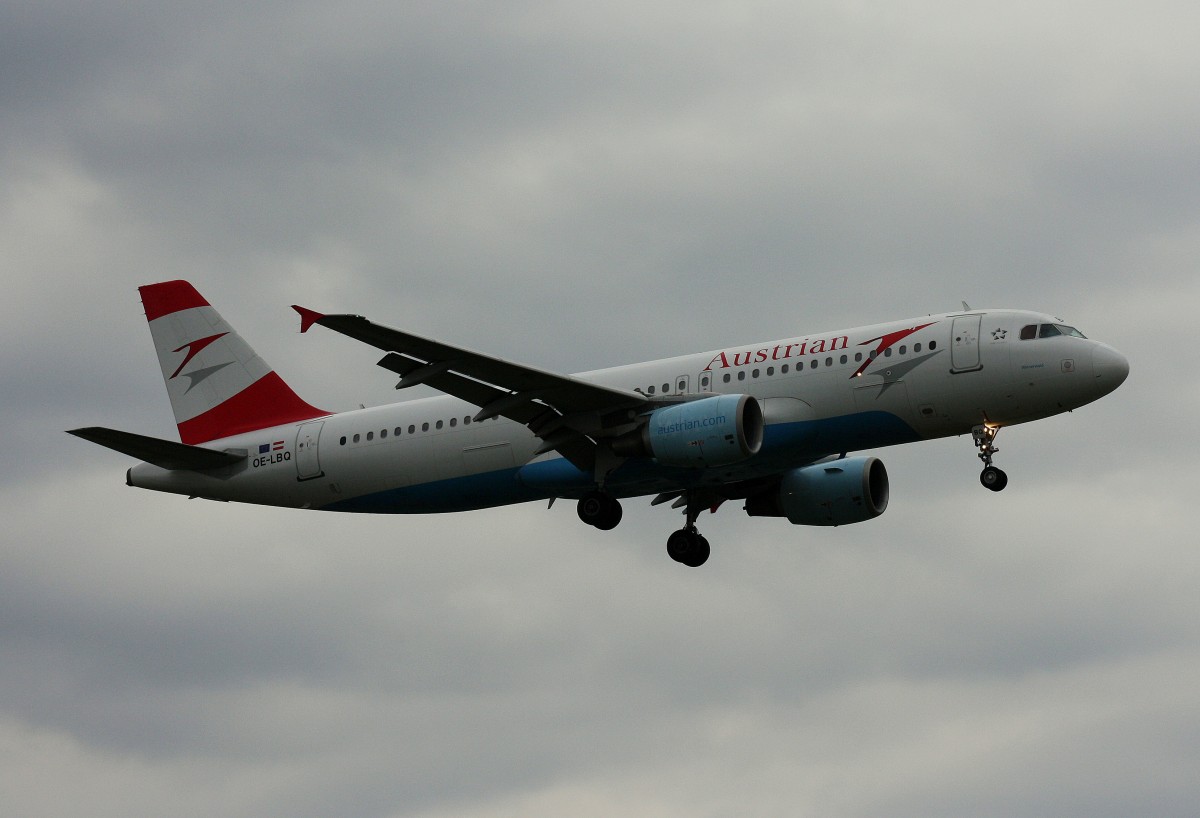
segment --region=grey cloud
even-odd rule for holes
[[[456,4],[42,6],[0,11],[0,273],[0,408],[6,423],[0,498],[0,793],[11,814],[554,815],[573,813],[913,815],[1189,814],[1195,807],[1197,627],[1187,431],[1196,399],[1176,360],[1189,347],[1196,244],[1193,7],[1181,3],[980,9],[933,3],[881,11],[836,3],[696,5]],[[393,383],[368,351],[330,333],[299,334],[289,303],[346,312],[567,372],[952,308],[960,302],[1050,310],[1129,354],[1134,373],[1119,393],[1067,416],[1005,431],[998,442],[1013,483],[1001,496],[982,492],[968,439],[880,451],[893,477],[892,508],[877,522],[825,531],[748,518],[733,506],[701,522],[717,549],[703,571],[679,572],[662,552],[677,515],[630,502],[621,528],[606,535],[581,527],[566,502],[444,517],[341,517],[190,501],[124,488],[126,460],[61,433],[91,423],[171,437],[174,428],[136,296],[137,284],[188,277],[309,401],[335,410],[394,400]]]

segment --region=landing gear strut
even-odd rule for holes
[[[695,524],[696,519],[703,508],[703,503],[691,492],[687,492],[686,521],[684,528],[672,533],[667,542],[667,552],[672,559],[690,567],[699,567],[707,561],[711,551],[709,543],[698,531]]]
[[[998,492],[1004,489],[1008,482],[1008,478],[1005,472],[992,464],[992,456],[1000,450],[992,444],[1002,427],[985,425],[977,425],[972,430],[973,439],[976,446],[979,450],[978,456],[985,465],[980,475],[980,482],[987,489]]]
[[[621,503],[606,492],[599,490],[594,490],[585,494],[578,502],[577,513],[581,521],[602,530],[610,530],[616,527],[622,519],[623,513]]]

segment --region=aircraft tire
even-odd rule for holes
[[[668,539],[667,546],[668,555],[675,561],[690,567],[698,567],[704,564],[710,555],[711,550],[707,539],[697,532],[686,529],[682,529],[672,533]]]
[[[607,531],[616,527],[620,522],[623,516],[623,511],[620,502],[614,498],[610,497],[605,497],[604,509],[599,518],[593,525],[600,530]]]
[[[578,500],[577,513],[582,522],[602,530],[611,530],[621,521],[623,514],[621,505],[616,499],[601,491],[590,491]]]
[[[1004,489],[1008,482],[1008,478],[1005,472],[998,468],[993,466],[989,466],[981,472],[980,481],[983,486],[991,491],[998,492]]]

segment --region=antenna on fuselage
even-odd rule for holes
[[[968,305],[966,301],[965,300],[961,302],[962,304],[963,310],[966,312],[970,312],[972,308]]]

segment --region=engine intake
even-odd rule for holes
[[[613,446],[614,452],[623,456],[655,458],[662,465],[686,467],[707,467],[727,465],[743,460],[757,453],[762,445],[764,429],[763,413],[757,400],[750,395],[720,395],[661,408],[651,413],[640,428],[615,440]]]
[[[778,489],[748,498],[745,509],[749,516],[784,516],[795,525],[835,526],[865,521],[879,516],[886,510],[890,492],[888,476],[882,461],[874,457],[854,457],[795,469],[785,473],[781,479]]]

